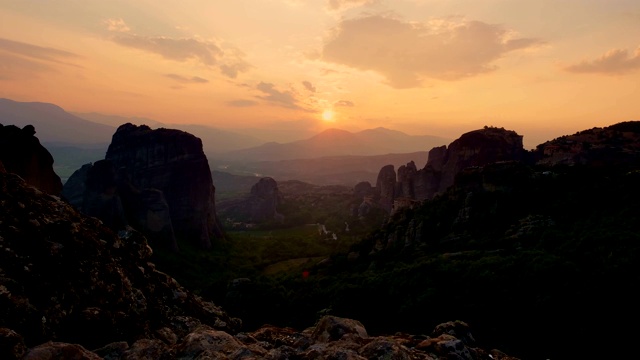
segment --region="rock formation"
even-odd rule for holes
[[[360,198],[360,199],[366,196],[371,196],[374,194],[374,190],[370,183],[368,181],[364,181],[359,183],[354,186],[353,193],[356,198]]]
[[[169,206],[160,190],[149,188],[140,190],[133,186],[126,174],[122,171],[118,174],[112,162],[108,160],[100,160],[92,164],[87,164],[73,174],[64,185],[62,194],[69,203],[85,214],[99,218],[103,223],[116,232],[126,230],[128,226],[132,226],[146,235],[154,242],[174,251],[178,250],[177,240],[174,235]]]
[[[221,213],[224,213],[238,221],[243,221],[253,223],[259,223],[272,220],[281,221],[285,218],[276,209],[282,201],[277,182],[272,178],[266,177],[261,179],[252,186],[250,193],[246,198],[238,199],[224,202],[220,204]]]
[[[60,178],[53,170],[52,165],[54,161],[51,155],[40,143],[38,138],[34,136],[36,132],[33,126],[27,125],[21,129],[13,125],[4,126],[0,123],[0,162],[4,164],[5,171],[17,174],[21,177],[28,183],[50,194],[59,195],[62,189],[62,183]]]
[[[277,211],[277,207],[280,202],[280,197],[277,184],[274,178],[266,177],[260,179],[251,189],[250,197],[253,201],[251,203],[251,220],[257,222],[274,219],[282,216]]]
[[[185,239],[196,239],[201,248],[211,248],[211,238],[219,238],[223,236],[220,224],[216,215],[215,202],[215,192],[207,159],[203,152],[201,139],[182,131],[169,129],[160,129],[152,130],[146,126],[137,126],[130,124],[124,124],[118,128],[107,151],[106,158],[114,163],[115,167],[130,179],[132,185],[139,189],[152,188],[162,191],[171,210],[171,219],[176,236]]]
[[[73,174],[65,185],[63,194],[71,203],[87,214],[98,217],[115,230],[121,230],[125,224],[132,225],[154,240],[158,240],[173,249],[177,249],[176,238],[193,241],[202,249],[211,248],[211,238],[221,238],[223,234],[215,209],[215,189],[212,183],[208,162],[202,150],[201,140],[192,135],[178,130],[164,129],[152,130],[148,127],[125,124],[118,128],[108,149],[105,160],[84,166]],[[114,221],[118,208],[117,202],[121,202],[127,222]]]
[[[594,128],[578,132],[572,135],[567,135],[538,145],[534,152],[534,156],[538,164],[547,166],[562,165],[584,165],[607,166],[618,164],[630,164],[639,162],[640,146],[640,121],[628,121],[601,128]]]
[[[500,128],[487,127],[483,129],[472,131],[464,134],[448,146],[437,147],[430,150],[428,161],[424,168],[417,170],[414,161],[399,167],[396,182],[396,174],[392,165],[387,165],[380,170],[376,187],[379,205],[388,212],[393,212],[394,209],[411,205],[413,201],[420,201],[432,198],[454,184],[455,177],[465,168],[480,166],[502,161],[518,161],[524,159],[526,152],[523,147],[522,137],[515,132]]]
[[[303,331],[266,325],[253,332],[240,332],[241,320],[230,317],[221,309],[184,289],[172,278],[158,271],[149,260],[152,252],[145,238],[135,231],[124,232],[117,236],[96,219],[82,215],[65,202],[29,186],[15,174],[0,173],[0,200],[5,210],[0,219],[0,359],[205,359],[317,359],[328,358],[363,359],[384,358],[413,359],[453,358],[470,359],[511,359],[497,350],[487,351],[477,347],[467,325],[459,321],[439,325],[429,336],[399,335],[370,337],[364,325],[355,320],[326,316],[310,329]]]
[[[392,207],[396,192],[395,193],[396,185],[396,173],[393,165],[387,165],[381,169],[377,178],[376,185],[376,193],[379,197],[379,203],[382,208],[389,212]]]

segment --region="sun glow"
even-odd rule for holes
[[[334,121],[334,112],[330,110],[325,110],[322,114],[322,119],[327,122],[331,122]]]

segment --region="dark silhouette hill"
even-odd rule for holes
[[[640,187],[640,153],[637,140],[640,135],[640,122],[626,122],[603,128],[590,129],[547,142],[526,155],[515,147],[518,157],[510,160],[491,154],[495,158],[458,168],[451,185],[430,199],[412,202],[394,212],[383,227],[374,231],[344,254],[335,255],[313,269],[308,283],[299,283],[293,298],[311,308],[329,303],[335,314],[355,314],[379,331],[416,331],[428,322],[456,315],[482,328],[486,341],[522,358],[621,358],[632,356],[633,349],[608,346],[616,342],[633,342],[635,331],[609,331],[604,329],[621,329],[640,320],[638,283],[640,271]],[[308,296],[303,295],[322,284],[331,284],[331,288]],[[483,150],[466,151],[461,147],[450,147],[465,154],[482,154]],[[583,335],[599,333],[599,340],[596,344]],[[290,279],[280,283],[289,290],[297,281]],[[539,334],[545,334],[541,343]]]
[[[281,144],[273,142],[267,143],[260,146],[226,153],[221,155],[221,159],[240,161],[271,161],[305,159],[334,156],[366,156],[415,152],[446,144],[448,140],[440,137],[424,135],[420,136],[413,136],[397,131],[381,128],[377,128],[354,133],[337,129],[328,129],[308,139]]]
[[[36,102],[19,102],[6,99],[0,99],[0,121],[6,125],[11,124],[21,127],[32,125],[37,129],[39,138],[42,143],[48,145],[87,145],[108,144],[111,136],[115,129],[114,127],[87,121],[69,113],[55,104]]]
[[[126,123],[131,123],[137,125],[146,125],[152,128],[168,128],[181,130],[193,134],[202,140],[205,153],[209,156],[230,151],[261,145],[264,141],[249,135],[241,134],[237,132],[221,129],[206,125],[171,123],[164,123],[148,118],[118,116],[95,113],[73,113],[79,117],[94,122],[116,127]]]

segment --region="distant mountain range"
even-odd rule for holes
[[[152,128],[168,128],[181,130],[192,134],[198,137],[202,140],[204,150],[206,154],[217,154],[241,149],[256,146],[264,143],[264,141],[252,136],[212,127],[206,125],[190,124],[177,124],[173,123],[169,124],[163,123],[152,119],[139,117],[127,117],[112,115],[107,115],[96,113],[73,113],[79,117],[94,122],[112,126],[116,128],[121,125],[127,123],[131,123],[137,125],[146,125]]]
[[[222,163],[215,159],[213,163],[222,164],[211,169],[236,175],[253,176],[256,182],[260,177],[268,176],[273,177],[277,182],[288,180],[299,180],[318,185],[343,185],[351,187],[362,181],[368,181],[374,185],[381,167],[391,164],[398,167],[412,161],[419,167],[424,167],[427,161],[428,155],[427,151],[407,153],[365,156],[332,156],[309,159],[303,159],[272,161]],[[220,191],[232,191],[221,184]]]
[[[37,131],[36,135],[43,144],[52,144],[62,146],[77,145],[97,147],[104,144],[105,151],[111,140],[111,136],[115,131],[115,127],[88,121],[67,112],[58,106],[49,103],[31,102],[18,102],[7,99],[0,99],[0,123],[7,125],[15,125],[21,128],[29,124],[34,126]]]
[[[379,127],[354,133],[337,129],[328,129],[308,139],[281,144],[273,142],[267,143],[256,147],[229,152],[221,155],[222,159],[238,161],[273,161],[316,158],[332,156],[364,156],[407,153],[422,151],[427,151],[431,148],[449,143],[450,139],[434,136],[425,135],[417,136],[409,135],[402,132]]]
[[[414,136],[380,127],[355,133],[337,129],[329,129],[307,139],[286,143],[266,143],[255,137],[204,125],[186,124],[166,124],[148,118],[115,116],[96,113],[70,113],[53,104],[36,102],[19,102],[7,99],[0,99],[0,124],[22,127],[30,124],[36,128],[36,135],[55,158],[54,169],[64,181],[75,170],[87,163],[102,159],[117,127],[128,122],[138,125],[145,124],[153,128],[163,127],[177,129],[188,132],[200,138],[212,168],[236,174],[261,174],[281,180],[296,179],[318,184],[343,184],[351,186],[360,181],[374,181],[380,167],[387,164],[403,164],[414,159],[418,165],[426,163],[426,150],[449,143],[449,139],[433,136]]]

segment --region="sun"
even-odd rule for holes
[[[327,122],[330,122],[334,120],[334,112],[331,110],[325,110],[322,114],[322,119]]]

